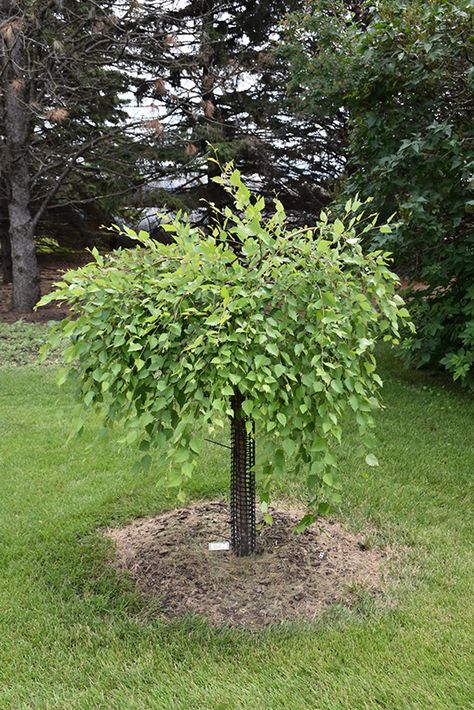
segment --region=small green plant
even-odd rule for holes
[[[362,445],[372,446],[373,412],[380,406],[378,395],[382,382],[376,371],[374,349],[377,338],[398,342],[400,322],[408,322],[409,316],[401,297],[394,293],[399,279],[387,268],[387,254],[377,251],[364,256],[358,239],[369,230],[390,231],[390,225],[376,226],[376,215],[364,221],[359,200],[347,201],[344,222],[322,213],[315,228],[290,229],[282,204],[275,199],[273,215],[266,216],[264,198],[252,196],[231,163],[216,180],[231,196],[234,207],[213,208],[216,219],[209,231],[191,226],[182,213],[164,227],[175,239],[169,246],[150,241],[145,233],[126,232],[143,245],[142,249],[119,251],[105,257],[94,252],[95,262],[68,273],[42,304],[55,300],[68,302],[73,315],[58,327],[69,343],[64,355],[69,366],[60,379],[73,381],[84,407],[80,426],[89,408],[100,412],[106,425],[123,424],[126,430],[123,443],[140,447],[145,465],[151,465],[151,447],[166,448],[169,463],[168,482],[182,494],[183,483],[195,473],[201,446],[200,428],[224,426],[231,418],[233,435],[233,542],[237,554],[248,554],[254,547],[253,521],[247,510],[256,504],[252,475],[256,472],[264,518],[270,523],[268,505],[273,482],[295,477],[307,479],[309,512],[302,522],[302,528],[341,499],[336,456],[347,412],[356,419]],[[257,460],[253,461],[254,428],[259,441]],[[371,452],[365,457],[368,466],[378,465]]]

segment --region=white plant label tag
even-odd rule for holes
[[[227,541],[218,541],[214,542],[210,542],[208,546],[209,551],[228,551],[230,548],[230,543]]]

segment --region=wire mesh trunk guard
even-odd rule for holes
[[[255,425],[253,420],[246,417],[242,409],[243,396],[237,391],[231,399],[233,414],[231,422],[231,535],[233,551],[238,556],[244,556],[252,554],[255,550],[256,544],[256,511],[255,478],[254,468],[255,464]],[[247,432],[247,421],[251,421],[251,431]]]

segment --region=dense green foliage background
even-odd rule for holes
[[[408,361],[416,365],[442,365],[467,386],[474,387],[474,136],[473,132],[474,96],[473,6],[469,0],[357,3],[357,11],[348,14],[346,3],[339,0],[306,3],[305,9],[289,18],[285,52],[293,69],[290,90],[298,95],[305,111],[343,112],[348,122],[348,164],[337,189],[345,196],[357,193],[374,196],[376,208],[385,216],[395,211],[400,221],[398,231],[384,239],[384,246],[393,250],[398,268],[409,282],[421,281],[426,288],[410,292],[411,306],[419,332],[406,341]]]

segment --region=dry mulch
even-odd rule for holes
[[[34,323],[43,323],[54,320],[61,320],[69,315],[69,309],[65,306],[51,303],[35,311],[26,313],[14,312],[10,310],[12,289],[11,284],[3,284],[0,277],[0,322],[12,323],[21,320]],[[49,293],[52,289],[54,283],[61,280],[63,274],[68,270],[79,267],[90,261],[91,257],[87,252],[79,252],[66,255],[44,254],[38,255],[40,271],[40,287],[42,295]]]
[[[258,536],[258,552],[254,557],[238,558],[230,552],[209,552],[208,542],[229,540],[229,509],[223,502],[208,502],[138,520],[122,528],[107,530],[105,534],[115,543],[114,568],[131,573],[140,591],[155,598],[159,603],[162,616],[170,619],[186,615],[196,615],[207,618],[211,624],[256,628],[283,621],[314,620],[331,604],[340,603],[351,606],[363,588],[374,595],[383,592],[386,586],[385,563],[392,557],[391,549],[375,547],[367,550],[365,534],[354,535],[332,520],[320,520],[301,534],[294,534],[293,529],[301,518],[301,511],[283,510],[275,512],[273,525],[264,527]]]

